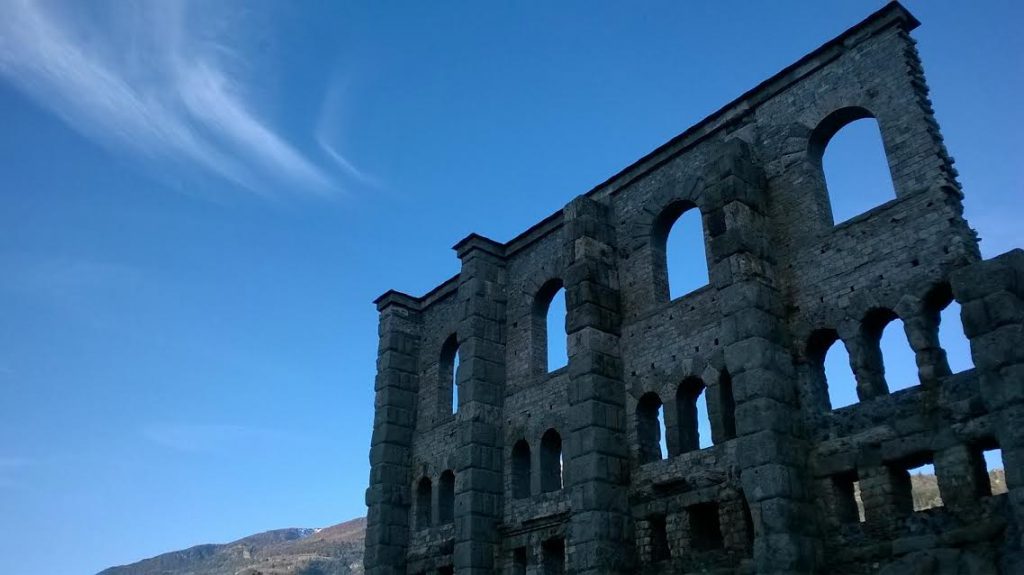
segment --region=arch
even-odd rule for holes
[[[565,366],[568,362],[567,311],[563,281],[558,277],[545,282],[535,296],[532,314],[533,352],[535,372],[548,373]],[[561,337],[554,337],[554,334],[561,334]]]
[[[828,196],[834,223],[841,223],[896,197],[895,191],[880,128],[875,115],[865,108],[857,106],[850,106],[834,111],[821,121],[811,134],[808,145],[808,159],[819,172]]]
[[[709,280],[707,253],[702,215],[696,204],[689,200],[676,200],[664,208],[654,220],[651,229],[651,244],[653,276],[655,294],[659,301],[668,301],[690,293],[708,284]],[[672,257],[672,266],[668,265],[670,253]]]
[[[648,392],[639,399],[636,410],[637,420],[637,436],[639,451],[639,460],[641,464],[663,459],[664,455],[661,445],[662,441],[662,431],[664,427],[664,420],[663,403],[656,392]]]
[[[515,499],[521,499],[529,497],[531,492],[530,480],[531,476],[531,454],[528,442],[524,439],[521,439],[514,444],[512,449],[511,460],[511,479],[512,497]]]
[[[453,415],[458,412],[459,400],[458,373],[460,354],[457,334],[453,333],[442,343],[438,371],[440,396],[439,405],[446,414]]]
[[[874,378],[872,385],[872,395],[883,394],[914,386],[919,383],[916,357],[910,345],[902,319],[893,310],[886,308],[874,308],[866,314],[862,326],[865,347],[863,368],[867,369]]]
[[[440,476],[439,480],[438,501],[438,520],[441,525],[454,522],[455,477],[454,470],[445,470]]]
[[[676,403],[678,427],[678,444],[680,453],[686,453],[711,445],[710,438],[710,419],[708,415],[704,382],[698,377],[688,377],[678,386],[676,394]],[[703,407],[698,405],[703,395],[704,397]],[[701,434],[701,428],[705,430]]]
[[[539,463],[540,471],[540,486],[542,494],[562,489],[563,481],[562,442],[560,435],[555,429],[548,429],[541,438],[540,459]]]
[[[416,529],[421,530],[430,528],[432,520],[432,507],[431,503],[432,493],[432,481],[427,477],[422,477],[417,484],[416,489],[416,519],[415,523]]]
[[[811,383],[819,394],[818,402],[823,403],[820,407],[824,410],[836,409],[857,403],[859,399],[856,380],[852,369],[848,352],[835,329],[826,328],[817,330],[809,336],[806,354],[809,362]]]

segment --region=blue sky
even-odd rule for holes
[[[505,241],[881,6],[878,2],[510,3],[49,2],[9,1],[0,6],[0,152],[4,180],[0,198],[0,390],[0,573],[74,575],[204,542],[221,542],[273,527],[327,525],[363,514],[376,343],[375,297],[390,287],[420,295],[459,270],[451,245],[472,231]],[[964,183],[968,219],[980,234],[988,257],[1022,243],[1021,94],[1024,6],[1008,0],[994,2],[908,1],[924,25],[916,31],[939,121]],[[891,193],[840,160],[836,180]],[[701,264],[682,254],[678,269]]]

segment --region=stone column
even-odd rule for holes
[[[961,304],[962,320],[968,338],[983,400],[988,411],[994,415],[996,439],[1002,451],[1009,497],[1018,528],[1024,525],[1024,250],[1016,249],[989,260],[981,261],[957,270],[951,277],[955,299]],[[1024,547],[1024,535],[1018,544]]]
[[[621,317],[614,237],[607,206],[585,197],[578,197],[567,205],[563,211],[568,265],[565,278],[569,341],[569,425],[568,476],[572,510],[567,541],[568,569],[575,574],[594,574],[632,573],[634,561],[632,549],[634,541],[632,519],[628,502],[629,452],[626,436],[625,395],[620,347]]]
[[[867,527],[871,530],[883,534],[890,534],[892,528],[899,519],[913,513],[913,505],[909,475],[905,470],[893,468],[882,464],[879,460],[875,465],[866,466],[858,468],[861,499],[863,503]]]
[[[458,328],[460,362],[457,426],[454,565],[458,575],[491,575],[497,570],[496,553],[500,542],[497,527],[501,520],[503,491],[502,412],[505,389],[505,329],[506,305],[504,245],[472,233],[454,247],[462,262],[458,295],[461,317]]]
[[[755,529],[754,557],[758,574],[804,573],[814,571],[817,539],[815,514],[810,503],[805,472],[808,448],[798,429],[797,380],[791,354],[786,347],[783,305],[770,255],[764,172],[754,164],[748,146],[739,139],[725,143],[719,156],[709,167],[706,181],[704,215],[710,237],[712,258],[711,281],[717,289],[723,318],[721,340],[725,355],[725,366],[731,375],[736,406],[737,455],[745,496],[750,506]]]
[[[945,448],[935,453],[934,465],[943,506],[958,514],[969,516],[979,511],[978,499],[983,490],[988,487],[988,477],[984,470],[984,462],[981,456],[965,445],[957,444]]]
[[[851,368],[855,376],[856,381],[858,400],[864,401],[889,394],[889,390],[884,376],[882,358],[878,338],[871,334],[866,333],[862,327],[858,326],[858,329],[844,339],[849,354]]]
[[[404,575],[406,571],[406,556],[410,527],[411,481],[410,452],[416,421],[421,322],[418,299],[390,290],[375,301],[379,311],[379,347],[375,388],[375,416],[370,453],[371,473],[366,498],[368,508],[364,563],[367,575]]]

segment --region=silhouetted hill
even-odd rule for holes
[[[365,534],[365,518],[360,518],[322,529],[280,529],[252,535],[227,544],[206,544],[164,554],[128,565],[108,568],[98,575],[346,575],[363,573],[362,559]]]

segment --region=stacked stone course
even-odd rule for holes
[[[506,244],[472,234],[454,246],[462,265],[460,273],[421,298],[390,291],[376,301],[381,316],[365,565],[369,575],[467,574],[782,573],[1020,573],[1024,564],[1024,250],[982,261],[976,236],[962,216],[962,193],[933,114],[911,30],[919,24],[901,5],[893,2]],[[835,226],[820,161],[829,139],[847,123],[864,117],[877,119],[894,184],[895,199]],[[701,213],[710,285],[669,300],[664,241],[675,218],[690,208]],[[882,328],[899,318],[920,371],[917,385],[893,393],[878,343]],[[939,310],[958,301],[975,368],[952,374],[938,338]],[[860,402],[833,410],[823,369],[824,353],[833,345],[846,346]],[[546,361],[545,319],[552,294],[564,286],[569,365],[549,373]],[[908,469],[933,463],[943,506],[914,512]],[[692,401],[706,393],[713,446],[699,449],[693,429]],[[1001,448],[1008,494],[992,495],[981,453]],[[668,457],[658,458],[660,431],[649,415],[663,404]],[[451,410],[454,346],[458,346],[457,410]]]

